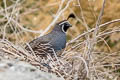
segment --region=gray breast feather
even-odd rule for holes
[[[33,40],[33,42],[32,40],[29,44],[33,51],[38,55],[40,54],[53,53],[53,48],[55,52],[56,52],[63,49],[64,47],[65,49],[66,41],[66,35],[63,33],[56,32],[52,32],[52,33],[46,35]],[[27,45],[25,48],[29,51],[30,51],[30,49]]]

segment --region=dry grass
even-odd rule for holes
[[[120,30],[119,24],[120,20],[119,16],[119,12],[120,6],[119,8],[118,0],[114,0],[108,1],[107,0],[95,1],[89,0],[91,1],[79,0],[66,0],[56,1],[52,0],[48,2],[46,0],[44,1],[37,1],[31,0],[31,2],[26,1],[28,0],[23,1],[17,0],[16,1],[12,0],[8,1],[7,0],[3,0],[1,1],[0,2],[1,5],[0,10],[0,31],[1,29],[0,36],[1,37],[0,44],[0,59],[16,59],[27,62],[35,66],[41,70],[54,73],[60,77],[62,77],[66,80],[119,80],[120,68],[120,32],[119,34]],[[74,13],[76,16],[76,20],[73,20],[69,21],[73,24],[73,28],[68,32],[68,38],[72,40],[68,40],[67,46],[61,57],[56,57],[56,59],[55,60],[48,56],[47,60],[42,60],[45,64],[48,60],[52,61],[47,65],[42,64],[40,58],[28,53],[24,48],[23,45],[25,41],[29,41],[33,39],[33,37],[38,36],[38,34],[43,35],[50,30],[53,25],[60,19],[64,18],[65,20],[65,16],[69,14],[70,13]],[[45,26],[43,27],[39,27],[40,26]],[[88,6],[87,8],[85,7]]]

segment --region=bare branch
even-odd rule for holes
[[[55,23],[61,15],[69,6],[70,2],[74,1],[73,0],[69,0],[67,4],[64,9],[63,9],[57,14],[55,15],[57,15],[53,21],[52,20],[51,24],[39,35],[42,36],[51,28],[51,26],[55,24]]]

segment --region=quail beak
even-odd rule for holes
[[[69,23],[69,27],[72,27],[71,23],[70,25]]]
[[[71,27],[72,27],[71,23],[70,26]]]
[[[68,26],[71,27],[72,27],[72,23],[71,25],[69,21],[67,22],[69,22]]]

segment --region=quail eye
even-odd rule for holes
[[[70,24],[66,24],[64,25],[70,27]]]

